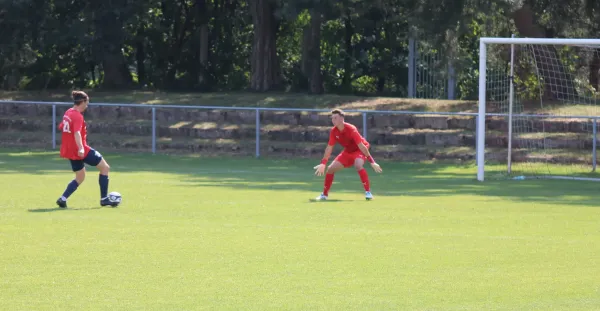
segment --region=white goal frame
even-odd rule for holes
[[[476,140],[477,178],[478,181],[484,181],[485,171],[485,136],[486,98],[487,45],[502,44],[511,45],[511,69],[513,58],[512,51],[515,44],[520,45],[526,44],[545,45],[561,45],[584,46],[600,46],[600,39],[580,39],[558,38],[524,38],[492,37],[481,37],[479,48],[479,82],[478,105],[478,111]],[[512,124],[511,120],[512,116],[513,91],[512,78],[511,79],[510,87],[509,110],[508,116],[509,120],[508,128],[510,137],[511,136]],[[591,178],[581,178],[556,176],[557,179],[568,179],[591,180],[596,181],[599,179]],[[508,147],[509,148],[508,159],[508,170],[511,166],[510,159],[510,150],[512,137],[509,138]]]

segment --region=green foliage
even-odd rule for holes
[[[106,2],[89,2],[81,0],[25,0],[17,1],[1,0],[0,12],[0,87],[28,89],[99,87],[115,77],[130,77],[133,85],[122,82],[120,88],[134,87],[173,90],[242,90],[249,86],[255,22],[247,0],[197,0],[165,1],[117,0]],[[303,65],[304,30],[310,27],[310,10],[317,8],[323,15],[321,30],[321,68],[324,86],[328,92],[380,94],[406,96],[408,80],[408,38],[412,37],[444,56],[443,68],[451,60],[456,73],[456,84],[460,99],[476,98],[478,69],[478,41],[481,36],[509,36],[516,32],[510,13],[517,9],[512,2],[503,0],[485,1],[381,0],[377,1],[355,0],[273,0],[280,74],[289,89],[306,90],[306,80]],[[600,1],[582,1],[531,1],[536,23],[548,33],[557,36],[593,36],[600,28],[597,24]],[[204,68],[200,61],[200,53],[208,46],[208,62]],[[208,42],[201,41],[201,30],[206,24],[208,31]],[[431,68],[441,74],[445,69]],[[575,66],[576,60],[565,65]]]

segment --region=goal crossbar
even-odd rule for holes
[[[485,165],[485,150],[486,92],[487,45],[501,44],[520,45],[551,45],[574,46],[587,46],[600,47],[600,39],[587,38],[531,38],[487,37],[480,38],[479,53],[479,81],[478,104],[478,110],[476,144],[476,155],[478,171],[477,172],[477,180],[484,181]],[[561,176],[554,177],[559,179],[566,178]]]
[[[600,45],[600,39],[596,39],[568,38],[525,38],[491,37],[481,37],[480,40],[480,44],[515,44],[519,45],[526,44],[549,45],[590,45],[595,46]]]

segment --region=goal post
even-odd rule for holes
[[[496,37],[480,37],[478,111],[476,131],[477,180],[482,181],[487,178],[485,168],[492,164],[495,168],[501,167],[502,177],[541,178],[600,180],[600,176],[595,176],[596,160],[597,122],[600,117],[599,73],[600,69],[600,39],[540,38],[507,38]]]

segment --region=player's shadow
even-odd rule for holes
[[[311,199],[309,199],[307,203],[318,203],[323,204],[330,203],[343,202],[347,202],[358,201],[356,200],[338,199],[329,199],[322,201],[324,200],[317,200],[313,198]]]
[[[61,208],[57,207],[55,208],[44,208],[28,209],[28,212],[37,213],[44,213],[62,211],[81,211],[94,210],[101,209],[101,207],[78,208]]]
[[[482,183],[475,180],[476,170],[475,164],[417,163],[390,161],[381,161],[384,174],[376,174],[366,165],[375,197],[395,197],[401,199],[407,197],[439,197],[463,195],[502,198],[520,202],[555,204],[575,206],[595,206],[597,201],[597,183],[555,180],[532,180],[514,181],[501,178],[494,180],[493,176],[502,173],[489,170],[485,174],[491,178]],[[225,157],[201,157],[155,154],[115,154],[105,153],[114,174],[143,172],[162,173],[179,176],[178,180],[188,187],[218,187],[226,189],[234,189],[269,191],[301,191],[308,194],[304,202],[322,192],[323,178],[314,176],[315,159],[290,158],[286,159],[263,158],[257,159],[243,156]],[[0,174],[55,174],[59,172],[70,175],[70,165],[64,160],[59,158],[55,152],[31,152],[23,154],[9,154],[0,151]],[[363,191],[358,175],[352,167],[336,174],[329,203],[339,198],[337,194],[356,194],[356,200],[364,200]],[[57,209],[39,209],[31,212],[53,212]],[[88,174],[96,174],[97,170],[91,167]]]

